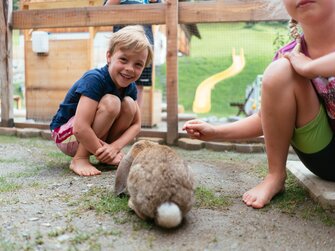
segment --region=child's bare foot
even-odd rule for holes
[[[284,191],[284,188],[285,178],[279,178],[276,176],[268,174],[262,182],[256,186],[245,193],[244,194],[242,198],[244,203],[248,206],[258,209],[262,208],[269,203],[274,196],[279,193]]]
[[[90,163],[88,158],[78,158],[74,157],[71,162],[70,167],[71,170],[75,173],[81,176],[92,176],[101,174],[101,171],[100,171],[93,166]]]

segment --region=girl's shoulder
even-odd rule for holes
[[[274,60],[276,60],[286,53],[289,52],[291,52],[293,50],[297,43],[294,39],[293,41],[290,42],[279,49],[276,53],[273,59]]]

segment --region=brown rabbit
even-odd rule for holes
[[[157,225],[166,228],[172,228],[178,226],[186,214],[191,208],[194,202],[194,178],[189,166],[177,155],[177,153],[167,146],[160,145],[146,140],[141,140],[134,144],[130,150],[120,163],[116,173],[115,188],[115,193],[118,195],[128,192],[129,196],[128,206],[142,219],[154,219]]]

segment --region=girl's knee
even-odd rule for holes
[[[107,113],[111,115],[117,115],[120,113],[121,107],[121,103],[120,99],[116,96],[111,94],[107,94],[103,96],[99,103],[98,110],[99,113]]]
[[[285,58],[281,58],[271,63],[265,71],[263,76],[262,83],[262,90],[269,91],[289,91],[296,92],[302,86],[306,86],[309,80],[297,74],[291,65],[291,63]]]

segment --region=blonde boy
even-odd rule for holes
[[[129,26],[112,34],[106,55],[107,63],[104,67],[88,71],[71,87],[60,106],[50,125],[52,136],[59,149],[66,154],[73,157],[69,168],[81,176],[92,176],[102,173],[92,165],[88,159],[92,153],[100,162],[112,165],[118,165],[123,156],[121,151],[123,147],[136,137],[140,130],[140,112],[136,101],[137,97],[135,82],[139,77],[146,66],[151,63],[153,54],[151,46],[141,26]]]

